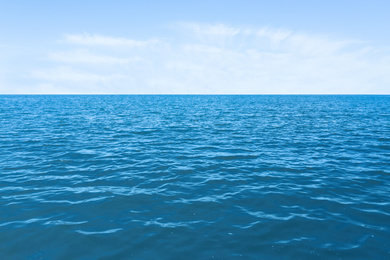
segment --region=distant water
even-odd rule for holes
[[[390,259],[390,96],[0,96],[0,259]]]

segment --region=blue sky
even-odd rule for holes
[[[0,1],[0,94],[46,93],[57,94],[210,94],[390,94],[390,15],[390,1],[313,1],[113,1]]]

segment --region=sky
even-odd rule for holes
[[[80,0],[54,1],[0,0],[0,94],[390,94],[390,1],[384,0],[363,1],[359,0],[266,1],[260,0],[235,1],[225,0],[170,1]]]

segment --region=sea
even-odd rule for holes
[[[386,95],[0,95],[0,259],[264,259],[390,259],[390,96]]]

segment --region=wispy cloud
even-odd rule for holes
[[[206,36],[210,36],[212,37],[217,36],[226,38],[230,38],[235,36],[241,31],[240,28],[236,28],[227,26],[223,24],[209,25],[202,25],[195,23],[190,23],[188,24],[183,24],[185,28],[186,27],[192,31],[193,31],[198,35],[202,36],[202,37]]]
[[[77,63],[96,64],[123,65],[136,62],[142,62],[142,57],[136,57],[124,58],[109,56],[110,55],[95,54],[85,50],[74,50],[72,51],[66,51],[49,53],[48,58],[49,60],[61,63]]]
[[[134,39],[85,34],[65,35],[58,50],[47,54],[48,65],[32,71],[29,75],[39,81],[42,86],[60,86],[70,91],[73,86],[89,85],[84,91],[91,93],[189,93],[281,94],[285,93],[294,94],[306,93],[310,94],[373,93],[390,93],[390,52],[362,44],[352,39],[340,39],[323,35],[316,35],[283,29],[242,27],[219,24],[180,23],[174,28],[176,33],[162,40],[151,39],[142,41]],[[94,48],[99,45],[105,48]]]
[[[63,36],[62,42],[67,43],[79,45],[94,46],[101,46],[118,47],[122,46],[127,47],[144,47],[149,45],[158,43],[158,40],[152,39],[146,41],[142,41],[124,38],[104,36],[95,34],[91,35],[92,34],[83,33],[85,34],[68,34]]]
[[[85,72],[78,70],[73,69],[69,67],[56,67],[58,68],[36,70],[32,71],[31,76],[40,79],[50,81],[59,81],[82,82],[97,82],[95,83],[104,82],[109,82],[119,78],[122,78],[123,76],[119,74],[107,75],[103,75],[95,73]]]

